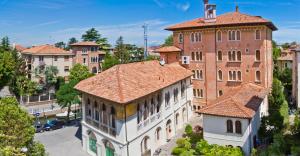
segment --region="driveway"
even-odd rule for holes
[[[89,156],[86,152],[82,150],[81,139],[81,126],[71,125],[73,126],[67,126],[64,128],[57,130],[40,133],[35,134],[35,140],[40,141],[44,145],[48,154],[49,152],[49,156]]]

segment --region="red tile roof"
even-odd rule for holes
[[[165,46],[160,48],[159,48],[155,50],[154,51],[158,53],[173,52],[179,52],[183,51],[175,46]]]
[[[72,46],[98,46],[100,45],[94,42],[86,41],[82,41],[84,42],[79,42],[71,44],[69,45]]]
[[[165,66],[160,65],[159,61],[155,60],[156,61],[149,61],[133,63],[117,65],[95,76],[82,81],[74,87],[79,91],[121,104],[125,104],[142,97],[155,92],[173,84],[179,81],[191,76],[192,72],[179,65],[178,63],[169,64],[163,65]]]
[[[35,46],[24,50],[20,53],[26,54],[39,55],[74,55],[71,52],[64,50],[60,48],[58,48],[52,45],[41,45],[39,46]]]
[[[268,90],[265,88],[251,83],[247,83],[228,91],[228,94],[222,96],[215,101],[212,102],[207,106],[201,109],[200,109],[199,113],[210,115],[223,116],[229,117],[246,118],[252,118],[267,94],[268,94]]]
[[[20,52],[26,49],[26,48],[20,45],[16,44],[14,48],[19,52]]]
[[[258,25],[266,25],[272,29],[273,30],[277,30],[276,26],[270,21],[267,20],[259,16],[253,16],[245,14],[243,14],[239,12],[232,12],[228,13],[217,16],[216,21],[217,22],[206,22],[205,23],[204,18],[199,18],[189,21],[177,24],[166,28],[166,30],[189,29],[187,28],[202,28],[206,27],[225,26],[246,25],[251,25],[249,24]]]
[[[291,49],[286,49],[288,50],[283,50],[281,53],[281,54],[280,58],[279,56],[277,60],[284,61],[293,61],[293,56],[294,58],[293,53]]]

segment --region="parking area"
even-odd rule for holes
[[[89,156],[86,152],[82,150],[81,139],[81,129],[79,125],[73,124],[74,125],[67,126],[61,129],[51,131],[47,131],[42,133],[37,133],[35,136],[35,140],[40,141],[45,147],[48,154],[49,152],[49,156]]]

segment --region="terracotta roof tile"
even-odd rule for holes
[[[26,54],[39,55],[74,55],[71,52],[63,50],[63,49],[55,47],[56,46],[50,45],[42,45],[40,46],[35,46],[24,50],[20,53]]]
[[[71,46],[98,46],[100,45],[94,42],[86,41],[82,41],[84,42],[79,42],[72,44],[69,45]]]
[[[191,71],[184,68],[177,63],[161,66],[157,60],[153,61],[149,61],[117,65],[95,76],[82,81],[74,87],[78,90],[95,96],[97,96],[107,100],[122,104],[125,104],[132,101],[157,91],[177,82],[188,77],[192,75]]]
[[[281,56],[276,60],[288,61],[292,61],[294,56],[293,57],[293,53],[292,50],[284,50],[281,52]]]
[[[161,47],[155,50],[153,50],[157,53],[173,52],[179,52],[183,51],[175,46],[163,46],[165,47]]]
[[[19,52],[20,52],[26,49],[26,48],[18,44],[16,44],[14,48]]]
[[[207,106],[201,109],[200,110],[199,112],[203,114],[222,116],[234,117],[243,118],[252,118],[255,114],[266,95],[267,95],[268,91],[266,88],[251,83],[247,83],[228,91],[228,94],[222,96],[216,100],[212,102]]]
[[[204,22],[204,18],[199,18],[189,21],[177,24],[166,28],[166,30],[174,30],[179,29],[194,28],[209,27],[216,26],[226,26],[237,25],[261,24],[269,26],[272,30],[277,30],[276,26],[270,21],[267,20],[259,16],[253,16],[245,14],[243,14],[239,12],[231,12],[229,13],[228,13],[217,16],[216,21],[217,22]]]

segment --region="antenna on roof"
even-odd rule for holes
[[[239,12],[239,8],[238,3],[236,0],[234,0],[235,8],[235,12]]]
[[[148,30],[148,26],[146,23],[142,26],[144,30],[144,59],[146,59],[148,55],[148,48],[147,50],[148,46],[147,44],[148,38],[147,32]]]

